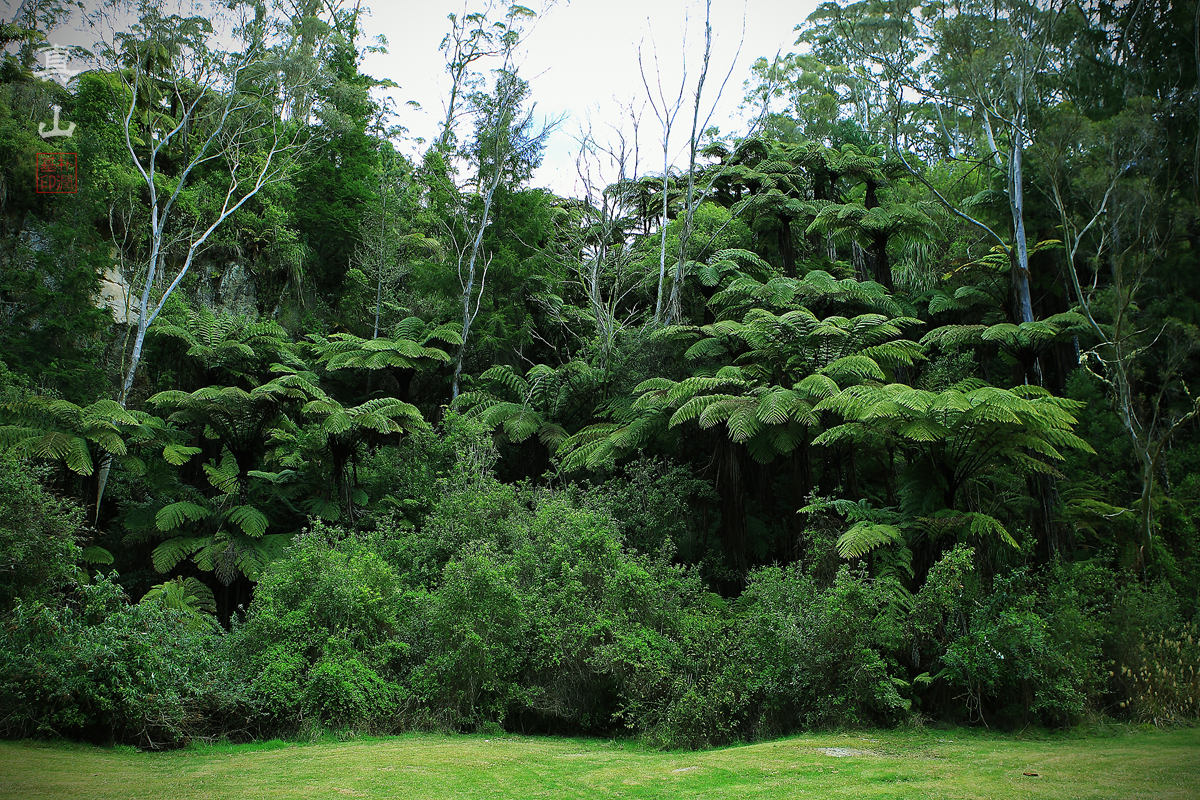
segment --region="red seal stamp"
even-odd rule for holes
[[[36,183],[36,193],[76,193],[78,189],[78,166],[76,153],[38,153],[37,158]]]

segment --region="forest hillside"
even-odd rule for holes
[[[384,99],[395,78],[360,71],[370,48],[361,4],[308,0],[211,3],[203,13],[141,0],[75,74],[48,56],[73,4],[28,0],[0,30],[0,736],[63,736],[164,747],[200,737],[251,739],[318,731],[483,730],[641,736],[659,745],[696,747],[829,726],[928,722],[1057,727],[1100,716],[1159,724],[1195,717],[1200,705],[1200,6],[1194,1],[867,0],[823,3],[806,19],[779,19],[796,44],[722,84],[742,97],[747,128],[723,130],[706,116],[722,78],[698,18],[685,83],[641,98],[640,127],[579,137],[579,192],[565,197],[533,184],[555,121],[545,122],[519,64],[541,10],[499,0],[449,15],[440,48],[451,88],[436,137],[416,143],[405,132],[407,109]]]

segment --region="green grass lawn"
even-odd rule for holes
[[[1200,727],[1165,731],[1118,729],[1105,735],[1008,736],[975,731],[873,732],[807,735],[771,742],[699,752],[655,752],[628,743],[555,738],[419,735],[341,743],[284,744],[214,747],[162,753],[36,742],[0,742],[0,797],[103,800],[234,798],[399,798],[409,800],[452,798],[589,798],[978,798],[1200,798]]]

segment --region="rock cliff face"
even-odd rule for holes
[[[242,263],[232,262],[226,266],[221,278],[216,299],[217,308],[239,316],[258,317],[258,308],[255,279]]]
[[[114,265],[109,267],[101,277],[99,288],[95,303],[97,307],[110,309],[116,324],[135,325],[138,319],[137,306],[137,299],[131,297],[129,284],[117,267]]]
[[[197,304],[205,306],[216,312],[224,312],[240,316],[255,318],[259,316],[255,279],[241,262],[230,261],[218,272],[214,265],[207,265],[199,272],[208,278],[201,281],[192,298]]]
[[[207,273],[208,279],[199,281],[198,286],[187,294],[192,303],[210,308],[215,312],[224,311],[231,314],[250,317],[259,317],[256,287],[254,277],[240,262],[229,262],[219,274],[210,264],[197,271],[201,275]],[[110,310],[116,324],[135,325],[138,319],[138,298],[132,295],[130,285],[115,263],[107,269],[100,279],[99,290],[95,299],[95,306]]]

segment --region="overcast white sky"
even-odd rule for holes
[[[590,123],[598,138],[604,138],[606,126],[621,124],[620,104],[641,107],[647,97],[638,66],[639,45],[650,76],[654,76],[653,49],[657,49],[664,85],[672,98],[679,90],[686,30],[688,85],[684,101],[687,106],[698,75],[703,47],[704,0],[561,0],[538,21],[523,50],[519,71],[531,84],[531,96],[542,116],[566,118],[549,141],[544,163],[533,183],[563,194],[579,195],[575,162],[580,132]],[[388,54],[369,54],[362,68],[366,74],[395,81],[401,87],[391,92],[401,112],[394,121],[408,128],[411,136],[432,139],[443,116],[449,80],[438,45],[449,28],[447,14],[463,12],[463,0],[365,0],[371,11],[364,24],[368,40],[382,34],[388,40]],[[704,94],[710,103],[732,64],[733,69],[711,122],[725,132],[738,132],[745,127],[738,113],[751,63],[759,57],[793,50],[794,27],[812,13],[817,0],[713,0],[714,49]],[[661,171],[660,126],[649,106],[644,107],[640,129],[642,171]],[[677,162],[690,127],[690,110],[680,113],[672,139],[673,161]],[[96,33],[61,30],[50,35],[52,43],[91,45]],[[4,20],[10,19],[19,1],[4,0]],[[415,99],[423,108],[417,112],[403,103]],[[470,0],[470,11],[479,7],[482,0]],[[481,70],[495,67],[479,61]],[[89,7],[99,0],[84,0]],[[527,0],[535,8],[540,0]]]
[[[649,72],[653,73],[652,39],[657,48],[665,88],[678,93],[686,21],[689,89],[684,101],[689,104],[703,49],[704,0],[575,0],[560,3],[540,19],[527,41],[520,71],[531,83],[531,97],[542,115],[567,118],[549,141],[545,161],[533,183],[561,193],[577,194],[575,158],[579,133],[590,122],[599,139],[607,125],[620,123],[619,104],[641,106],[646,96],[638,66],[639,44]],[[411,135],[431,138],[443,116],[448,79],[438,45],[449,26],[446,15],[463,9],[461,0],[386,3],[376,1],[365,27],[369,36],[386,35],[389,53],[368,55],[362,71],[376,77],[388,77],[402,86],[392,93],[401,104],[410,99],[420,102],[423,112],[402,111],[397,121],[409,128]],[[758,57],[793,50],[794,28],[814,10],[816,0],[713,0],[714,46],[704,96],[712,99],[733,62],[733,69],[712,122],[726,132],[741,128],[738,112],[750,66]],[[661,152],[652,154],[662,133],[651,109],[646,106],[640,128],[643,168],[661,172]],[[690,112],[681,113],[672,142],[677,155],[690,129]],[[745,31],[740,53],[735,60],[745,16]]]

